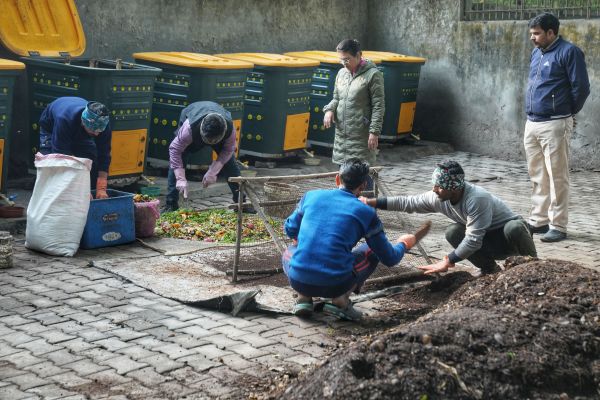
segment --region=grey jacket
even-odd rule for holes
[[[454,221],[466,225],[466,232],[465,237],[454,252],[460,259],[465,259],[481,248],[484,235],[489,231],[501,228],[509,221],[519,218],[502,200],[480,187],[466,183],[464,193],[460,201],[454,205],[449,201],[441,201],[435,193],[431,191],[418,195],[390,197],[387,198],[387,209],[412,213],[430,213],[437,212],[445,215]]]
[[[374,165],[376,158],[376,151],[368,149],[368,139],[370,132],[378,136],[381,132],[385,110],[384,87],[384,81],[382,72],[378,70],[375,64],[367,59],[365,64],[360,66],[354,77],[346,68],[341,68],[337,75],[332,101],[324,107],[324,111],[334,111],[336,125],[333,155],[333,162],[339,164],[352,157],[357,157]]]

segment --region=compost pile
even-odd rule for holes
[[[237,213],[222,209],[215,209],[200,211],[181,209],[173,212],[163,213],[157,221],[157,228],[154,233],[158,236],[169,237],[191,240],[199,240],[209,242],[236,243],[237,221]],[[242,226],[242,243],[248,243],[272,240],[263,221],[257,216],[251,215],[244,215]],[[282,230],[282,223],[273,219],[270,223],[275,229]]]
[[[473,280],[468,280],[435,309],[418,318],[378,335],[363,336],[287,389],[282,396],[287,399],[519,399],[597,399],[600,395],[600,273],[569,262],[554,260],[528,261],[509,259],[503,272]],[[415,293],[405,293],[405,298],[415,300]],[[434,298],[440,288],[429,288]]]

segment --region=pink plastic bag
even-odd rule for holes
[[[156,222],[160,215],[159,208],[160,201],[157,199],[147,202],[134,202],[135,214],[135,229],[136,237],[144,238],[153,236]]]

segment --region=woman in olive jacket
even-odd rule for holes
[[[384,80],[383,75],[372,61],[362,58],[359,41],[352,39],[346,39],[339,43],[336,49],[341,62],[344,66],[337,74],[332,101],[325,108],[324,125],[327,129],[334,123],[336,124],[333,154],[333,163],[340,164],[351,158],[356,157],[367,162],[371,165],[375,165],[379,136],[381,132],[385,108],[384,93]]]

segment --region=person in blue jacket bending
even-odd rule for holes
[[[96,199],[108,198],[107,189],[108,172],[111,160],[111,145],[112,133],[109,121],[109,111],[106,106],[98,102],[90,102],[80,97],[60,97],[48,105],[42,113],[39,121],[40,129],[40,152],[45,155],[56,153],[91,159],[93,163],[90,174],[91,190],[96,189]]]
[[[299,294],[293,313],[299,316],[309,316],[313,310],[313,297],[332,298],[331,303],[325,303],[323,311],[340,319],[351,320],[359,320],[363,315],[353,307],[349,297],[352,292],[358,293],[366,280],[374,271],[380,261],[387,266],[393,266],[401,260],[406,251],[416,244],[416,236],[411,234],[401,236],[394,245],[389,242],[384,232],[383,226],[374,209],[362,203],[357,197],[366,187],[369,174],[369,164],[357,158],[351,158],[343,163],[336,178],[338,189],[309,191],[302,198],[294,211],[285,221],[285,232],[294,241],[283,254],[283,267],[291,286]],[[367,241],[354,249],[355,245],[363,238]]]

